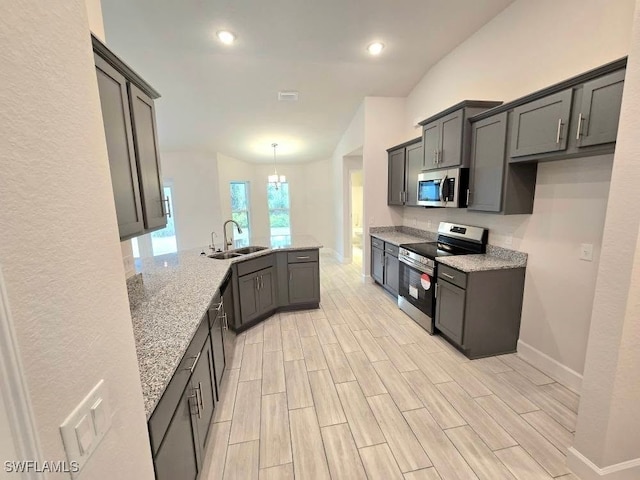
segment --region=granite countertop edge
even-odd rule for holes
[[[209,259],[198,248],[141,260],[136,275],[127,280],[134,336],[147,420],[151,417],[209,307],[211,301],[227,276],[231,265],[281,251],[295,251],[324,248],[322,244],[308,236],[302,244],[270,248],[231,259]]]

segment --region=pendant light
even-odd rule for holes
[[[268,176],[268,180],[269,184],[274,184],[277,191],[282,183],[286,182],[286,177],[283,175],[278,175],[277,170],[277,165],[276,150],[279,144],[273,143],[272,145],[274,153],[274,174]]]

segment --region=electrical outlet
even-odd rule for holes
[[[431,220],[427,220],[427,228],[430,230],[432,226],[432,222]]]
[[[413,218],[413,222],[412,222],[414,227],[417,227],[417,218]]]
[[[580,249],[580,259],[586,261],[593,261],[593,244],[581,244]]]
[[[369,224],[371,225],[375,225],[375,219],[373,216],[371,217],[370,218]]]
[[[507,246],[512,246],[513,244],[513,236],[510,234],[509,234],[505,236],[504,241],[504,245]]]

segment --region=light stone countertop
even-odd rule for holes
[[[425,242],[435,241],[436,237],[432,232],[420,231],[411,232],[411,233],[394,230],[386,229],[379,227],[377,229],[373,229],[370,231],[370,235],[391,244],[398,246],[402,244]]]
[[[526,260],[523,262],[517,259],[510,260],[486,254],[472,254],[470,255],[460,255],[445,257],[438,257],[436,260],[440,263],[467,273],[482,271],[509,269],[526,267]]]
[[[130,308],[146,414],[149,418],[178,366],[213,298],[226,276],[231,264],[280,251],[290,251],[322,248],[321,244],[309,236],[294,236],[288,246],[271,248],[258,252],[227,260],[212,259],[201,255],[201,249],[188,250],[176,253],[141,259],[136,262],[137,272],[142,273],[142,283],[139,275],[128,281]],[[270,246],[269,240],[254,239],[252,245]]]

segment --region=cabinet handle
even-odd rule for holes
[[[311,257],[309,256],[298,256],[295,258],[300,259],[308,259]]]
[[[264,287],[264,282],[263,275],[261,275],[260,278],[260,289],[263,289]]]
[[[470,193],[470,189],[467,189],[466,200],[467,206],[469,205]]]
[[[200,357],[201,353],[202,352],[198,352],[198,354],[194,357],[190,357],[193,358],[194,358],[193,364],[189,368],[185,368],[185,370],[189,370],[192,374],[198,361]]]
[[[435,283],[435,288],[434,297],[437,298],[438,294],[438,283]]]
[[[172,215],[170,207],[169,197],[167,195],[164,200],[161,201],[164,203],[166,202],[167,208],[166,212],[166,216],[170,219]]]
[[[199,404],[201,409],[204,410],[204,405],[203,401],[202,388],[201,382],[198,382],[198,390],[200,399],[200,403]]]
[[[215,308],[216,312],[220,312],[223,308],[223,300],[221,300],[216,306],[215,304],[214,310]]]
[[[437,163],[437,156],[438,152],[436,149],[434,152],[434,160],[433,162],[435,166]]]
[[[582,124],[583,120],[583,115],[584,114],[580,113],[578,119],[577,131],[576,136],[576,140],[580,140]]]
[[[561,132],[563,123],[561,117],[558,121],[557,132],[556,140],[556,144],[559,144],[561,139]]]
[[[223,322],[222,321],[223,328],[224,330],[228,330],[228,320],[227,315],[225,312],[222,316]]]
[[[444,153],[440,150],[438,150],[437,153],[437,164],[440,164],[442,161],[442,153]]]
[[[454,276],[448,274],[443,272],[441,272],[441,275],[444,277],[448,278],[452,280],[454,279]]]

